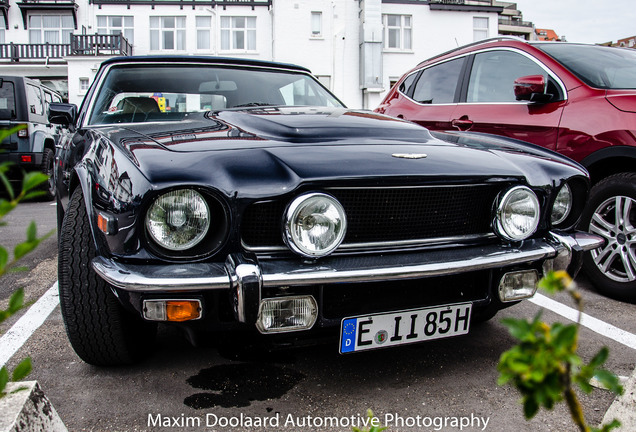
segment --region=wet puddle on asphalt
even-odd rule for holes
[[[279,399],[305,378],[303,374],[293,370],[270,364],[248,363],[239,364],[224,364],[201,370],[198,374],[187,379],[187,383],[193,387],[205,391],[185,398],[184,404],[195,409],[206,409],[214,407],[234,408],[249,406],[252,401],[262,401],[270,399]]]

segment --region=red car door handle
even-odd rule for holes
[[[454,119],[451,121],[451,125],[456,128],[460,130],[468,130],[472,127],[473,123],[473,121],[469,120],[467,116],[463,116],[459,119]]]

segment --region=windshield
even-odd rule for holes
[[[111,67],[99,91],[89,119],[89,125],[102,124],[157,121],[176,121],[184,119],[191,113],[210,111],[250,106],[319,106],[342,107],[341,103],[308,74],[301,72],[292,72],[255,68],[196,65],[124,65]]]
[[[10,120],[16,118],[15,95],[14,90],[14,86],[12,82],[0,80],[1,84],[0,91],[0,120]]]
[[[602,89],[636,89],[636,50],[608,47],[604,46],[578,45],[558,43],[547,43],[534,45],[551,56],[590,86]]]

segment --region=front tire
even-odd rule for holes
[[[77,187],[72,195],[61,226],[59,248],[58,273],[61,309],[68,337],[74,350],[82,360],[90,364],[101,366],[111,366],[135,363],[148,353],[156,332],[156,325],[144,321],[126,311],[115,296],[110,286],[94,272],[90,261],[96,256],[96,250],[81,188]]]
[[[48,180],[42,184],[42,189],[45,193],[44,198],[49,201],[54,199],[56,195],[55,183],[53,178],[54,172],[54,164],[55,156],[53,151],[49,148],[45,148],[43,152],[42,164],[41,169],[42,173],[48,176]]]
[[[636,173],[619,173],[603,179],[592,188],[590,199],[581,219],[581,227],[591,233],[602,236],[606,241],[606,245],[585,254],[583,270],[596,287],[599,292],[613,298],[626,301],[636,301]]]

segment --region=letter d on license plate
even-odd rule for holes
[[[441,338],[465,334],[469,332],[470,319],[472,307],[471,303],[457,304],[364,316],[343,319],[341,325],[340,353],[348,353]]]

